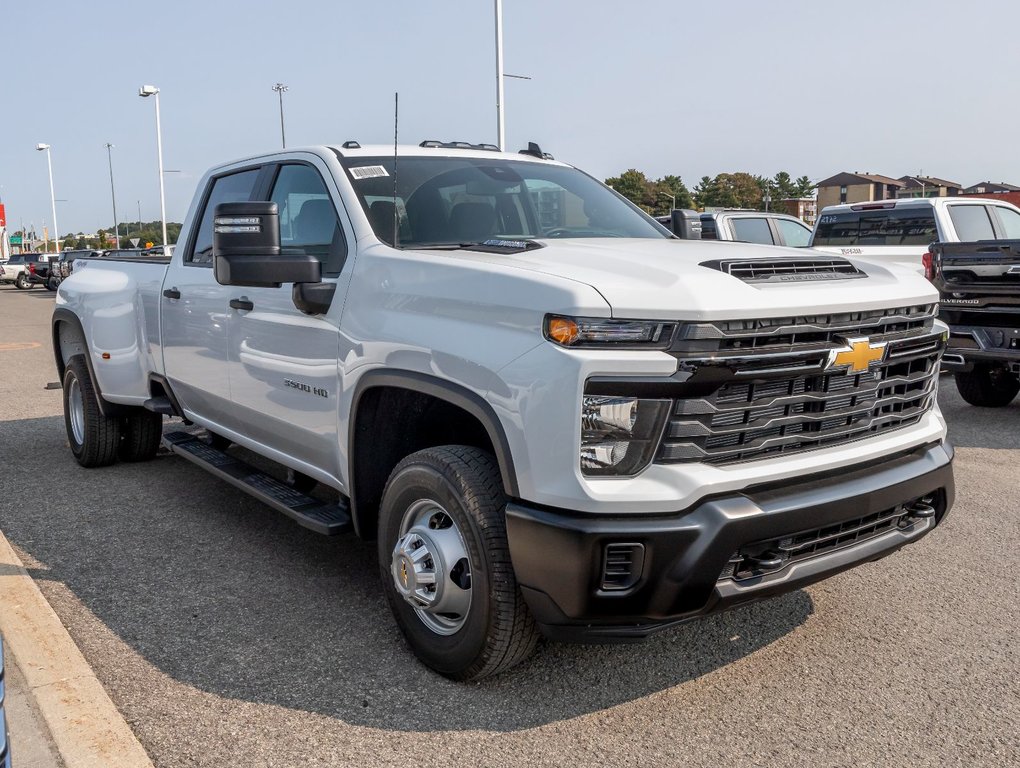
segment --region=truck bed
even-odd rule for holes
[[[138,256],[129,258],[119,257],[85,258],[76,260],[72,274],[60,284],[55,313],[66,312],[78,319],[82,327],[89,329],[88,344],[96,361],[95,376],[104,397],[111,402],[140,406],[149,396],[149,373],[162,373],[163,363],[160,342],[160,293],[169,262],[169,257]]]

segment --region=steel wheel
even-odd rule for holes
[[[76,443],[80,444],[84,443],[85,437],[85,425],[84,406],[80,386],[77,378],[73,378],[70,383],[67,395],[68,407],[68,415],[73,437]]]
[[[398,540],[392,552],[391,573],[397,593],[410,605],[423,624],[438,635],[451,636],[462,628],[467,619],[472,600],[470,560],[463,535],[450,515],[441,505],[430,499],[420,499],[409,506],[401,521]]]

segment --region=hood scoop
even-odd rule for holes
[[[701,262],[700,266],[724,272],[747,283],[781,283],[861,278],[868,277],[865,273],[848,261],[840,258],[765,258],[738,260],[717,260]]]

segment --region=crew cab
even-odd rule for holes
[[[678,211],[683,214],[678,221],[673,221],[673,215],[657,216],[656,221],[673,230],[678,236],[686,238],[692,219],[695,225],[693,239],[731,241],[793,247],[804,247],[808,245],[812,231],[801,219],[786,214],[742,209],[726,209],[699,213],[692,211]]]
[[[827,206],[820,212],[809,244],[814,249],[849,257],[864,256],[886,262],[899,263],[922,272],[922,259],[931,243],[1020,238],[1020,209],[1006,202],[980,198],[947,197],[890,200],[878,202]]]
[[[981,407],[1003,407],[1012,402],[1020,391],[1020,240],[933,244],[925,259],[926,273],[940,292],[940,318],[949,325],[950,336],[942,367],[953,372],[958,391],[969,404]]]
[[[382,588],[410,648],[425,664],[454,679],[476,679],[511,667],[530,655],[540,634],[560,640],[630,641],[713,612],[800,587],[917,542],[942,521],[955,500],[951,449],[935,395],[946,329],[935,317],[937,293],[921,276],[882,263],[754,245],[681,240],[595,179],[532,146],[515,155],[482,145],[434,142],[398,148],[345,143],[257,155],[219,166],[203,176],[172,257],[82,259],[58,290],[52,336],[71,453],[85,468],[154,458],[160,444],[318,533],[353,533],[376,542]],[[260,471],[248,465],[234,444],[269,460]],[[918,560],[917,577],[931,583],[938,577]],[[162,434],[164,415],[184,419]]]

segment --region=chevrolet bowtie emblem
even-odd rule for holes
[[[887,344],[883,342],[872,344],[867,337],[845,339],[846,346],[830,351],[827,363],[825,367],[826,370],[845,368],[851,373],[863,373],[873,364],[881,362],[884,358]]]

